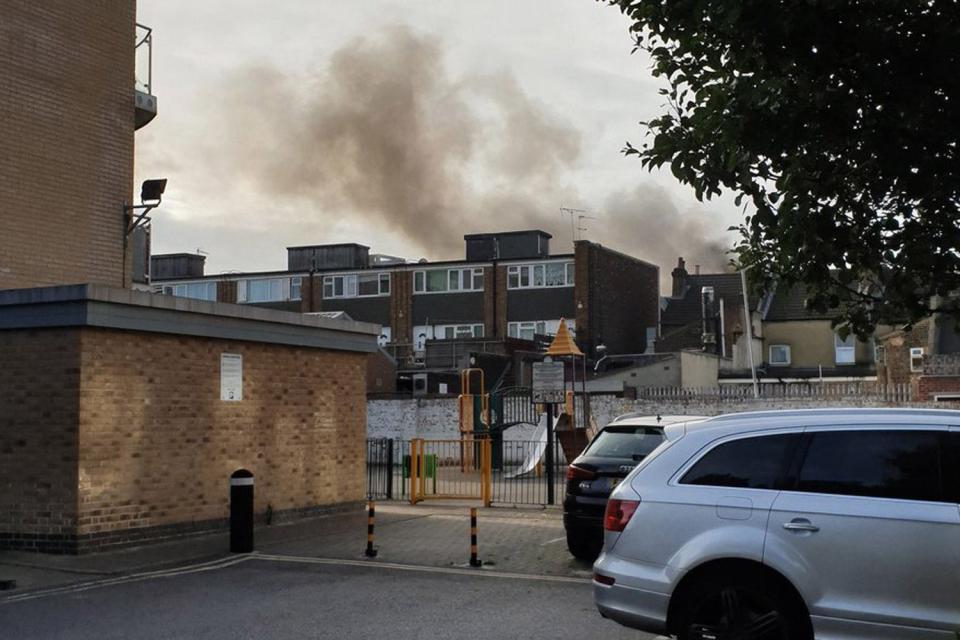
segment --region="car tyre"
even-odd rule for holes
[[[812,626],[808,615],[796,596],[777,580],[766,578],[761,572],[746,572],[737,576],[705,576],[685,589],[677,610],[677,620],[674,626],[678,640],[706,640],[710,638],[749,638],[759,640],[813,640]]]
[[[566,535],[567,548],[572,555],[579,560],[592,563],[597,559],[602,548],[602,544],[583,534],[567,530]]]

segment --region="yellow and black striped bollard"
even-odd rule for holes
[[[477,508],[470,508],[470,556],[469,565],[472,567],[481,567],[483,562],[478,559],[477,538]]]
[[[367,540],[367,545],[365,551],[365,556],[373,558],[377,556],[377,550],[373,547],[374,539],[374,529],[375,507],[374,501],[370,500],[368,503],[368,517]]]

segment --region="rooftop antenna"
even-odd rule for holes
[[[199,246],[196,250],[196,253],[199,255],[208,255],[210,254],[201,248]]]
[[[577,239],[576,235],[577,225],[575,221],[575,216],[587,214],[587,211],[583,209],[565,207],[561,206],[560,209],[561,215],[570,215],[571,233],[571,242],[574,243]]]

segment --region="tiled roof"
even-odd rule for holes
[[[718,302],[722,298],[727,305],[733,303],[742,305],[742,291],[741,276],[737,273],[713,274],[690,275],[686,276],[686,288],[682,298],[667,298],[667,305],[661,316],[661,324],[667,326],[681,326],[701,321],[701,302],[700,297],[702,287],[709,286],[714,288],[715,298]],[[756,308],[758,300],[751,297],[751,308]]]
[[[775,289],[765,320],[774,322],[779,321],[802,320],[830,320],[836,315],[830,312],[822,313],[807,309],[806,301],[809,296],[807,288],[802,283],[789,288],[780,286]]]

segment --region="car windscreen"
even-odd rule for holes
[[[583,454],[593,457],[630,459],[636,456],[641,457],[648,455],[664,441],[663,429],[659,427],[629,426],[618,426],[604,428]]]

